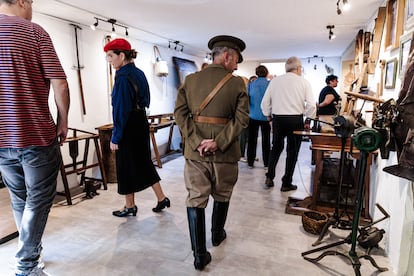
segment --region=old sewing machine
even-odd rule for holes
[[[361,127],[356,129],[352,136],[352,142],[360,152],[358,171],[357,191],[352,222],[352,230],[349,236],[343,240],[335,243],[301,253],[305,260],[315,263],[319,261],[326,256],[331,255],[339,255],[348,258],[351,262],[356,276],[361,275],[360,270],[361,265],[360,260],[362,258],[369,260],[373,266],[377,268],[380,271],[384,271],[388,270],[387,268],[379,267],[371,256],[367,253],[356,253],[356,246],[358,239],[358,233],[362,233],[359,236],[359,240],[364,246],[371,247],[375,245],[375,241],[380,241],[382,237],[383,232],[370,227],[359,228],[360,214],[362,209],[362,205],[364,182],[365,173],[367,165],[368,154],[373,151],[378,149],[381,143],[381,136],[379,132],[373,128]],[[313,258],[308,257],[307,255],[346,243],[351,245],[349,252],[342,252],[338,250],[329,250],[325,251],[317,257]],[[349,126],[354,124],[345,118],[342,118],[345,134],[348,135]],[[341,124],[337,124],[337,127],[341,128]],[[388,214],[386,214],[384,219],[388,217]],[[383,208],[379,208],[382,212]]]

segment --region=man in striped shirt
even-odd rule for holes
[[[41,241],[50,209],[56,192],[56,181],[61,162],[59,146],[66,138],[68,126],[69,92],[65,74],[56,53],[48,33],[40,26],[31,22],[32,14],[32,0],[0,0],[0,164],[0,170],[3,180],[9,191],[15,220],[19,233],[18,249],[16,255],[16,268],[15,275],[46,275],[38,266],[39,258],[42,248]],[[57,111],[56,125],[53,119],[48,104],[50,85],[52,85]]]

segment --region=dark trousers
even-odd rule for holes
[[[275,169],[279,159],[280,155],[284,148],[284,139],[287,138],[287,155],[286,160],[285,173],[282,179],[282,185],[284,186],[292,184],[292,179],[301,143],[302,136],[293,134],[293,131],[298,130],[304,130],[303,115],[273,115],[272,125],[273,135],[272,148],[270,152],[267,177],[273,180],[275,176]]]
[[[248,165],[253,166],[254,161],[256,157],[257,144],[259,128],[260,126],[262,137],[262,155],[264,166],[268,167],[269,156],[270,150],[270,125],[268,121],[262,121],[258,120],[250,119],[248,128],[249,132],[248,140],[247,155]]]
[[[241,157],[245,157],[246,147],[248,140],[248,128],[246,128],[242,130],[239,137],[240,141],[240,145]]]

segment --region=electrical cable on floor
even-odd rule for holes
[[[309,192],[304,183],[303,176],[302,178],[302,173],[297,159],[296,165],[299,171],[299,174],[301,181],[303,187],[308,196],[311,196],[310,192]],[[299,151],[298,158],[300,154],[300,148]],[[302,147],[301,144],[300,147]]]
[[[306,187],[304,183],[304,182],[301,169],[300,168],[299,162],[296,162],[296,165],[298,169],[300,178],[301,180],[302,185],[305,191],[308,196],[311,196],[311,194],[307,188]]]

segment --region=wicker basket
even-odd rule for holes
[[[314,211],[307,211],[303,213],[302,218],[302,222],[304,230],[308,232],[313,234],[318,235],[320,234],[324,226],[327,222],[328,220],[328,216],[324,214]]]

